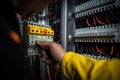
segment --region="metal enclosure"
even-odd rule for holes
[[[70,51],[74,51],[74,37],[73,39],[75,29],[75,25],[74,14],[73,15],[74,11],[74,0],[69,0],[71,1],[66,0],[62,0],[61,3],[62,3],[61,6],[62,4],[61,9],[61,43],[65,50]]]
[[[54,15],[53,13],[52,19],[49,15],[47,18],[42,18],[49,14],[49,6],[44,10],[43,14],[38,14],[38,20],[32,20],[36,22],[36,23],[46,25],[44,24],[51,25],[49,24],[53,25],[51,27],[53,28],[53,26],[56,27],[57,25],[59,31],[55,28],[54,29],[54,31],[59,32],[61,32],[59,34],[55,33],[54,37],[55,36],[60,36],[60,43],[64,48],[67,51],[72,51],[85,56],[92,58],[101,60],[101,59],[105,60],[116,59],[120,59],[120,50],[119,52],[120,41],[120,0],[57,0],[61,2],[60,9],[60,17],[54,18],[55,14],[57,15],[58,15],[56,11],[56,14],[53,10]],[[38,63],[39,67],[39,71],[43,73],[45,78],[45,80],[48,80],[48,75],[47,71],[46,66],[40,59]],[[28,38],[26,31],[22,31],[23,30],[21,25],[21,33],[25,33],[26,34],[21,34],[23,37],[24,42],[25,40],[26,45],[28,45]],[[33,48],[28,50],[29,52],[33,52],[35,50]],[[61,76],[60,80],[64,80],[66,79],[62,76]],[[52,36],[51,41],[55,39]],[[22,25],[23,23],[21,22],[20,24]],[[26,53],[28,53],[27,50]],[[56,78],[59,79],[59,78],[60,77]],[[104,49],[105,47],[105,51]]]

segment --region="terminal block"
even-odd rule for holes
[[[47,28],[43,26],[43,27],[31,25],[28,25],[28,33],[31,34],[46,35],[50,35],[53,36],[54,34],[54,32],[51,28]]]

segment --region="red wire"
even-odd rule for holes
[[[117,52],[117,57],[119,58],[120,51]]]
[[[20,16],[17,16],[17,19],[19,19],[23,16],[18,15]]]
[[[105,50],[105,48],[101,48],[103,49],[99,49],[101,50]]]
[[[114,50],[114,45],[112,45],[110,54],[112,55]]]
[[[88,17],[86,20],[87,25],[90,26],[91,26],[88,20]]]
[[[30,17],[27,18],[29,22],[31,19]]]
[[[105,23],[99,20],[97,16],[95,16],[95,18],[99,24],[103,25],[107,25]]]
[[[103,54],[103,53],[98,47],[96,43],[96,49],[99,53]]]
[[[105,18],[108,23],[110,23],[110,22],[107,18],[106,16]]]
[[[93,25],[96,26],[96,21],[94,17],[93,18]]]

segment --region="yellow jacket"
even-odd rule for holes
[[[120,60],[97,60],[90,58],[82,56],[84,55],[77,54],[73,52],[67,52],[64,56],[61,63],[61,70],[63,74],[67,79],[68,77],[68,80],[120,80]]]

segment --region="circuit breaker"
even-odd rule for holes
[[[39,53],[35,50],[38,48],[35,48],[35,42],[36,40],[45,41],[53,41],[54,31],[50,28],[52,27],[48,25],[44,25],[29,21],[23,23],[24,25],[24,40],[26,44],[27,48],[26,50],[28,51],[26,51],[28,54],[28,56],[32,55],[36,55]]]

